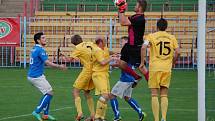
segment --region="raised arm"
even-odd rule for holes
[[[119,13],[119,21],[122,26],[127,26],[131,25],[131,23],[129,19],[127,19],[129,18],[125,16],[125,13]]]
[[[126,0],[115,0],[115,5],[118,7],[119,17],[120,24],[123,26],[127,26],[131,25],[131,23],[127,17],[125,16],[125,12],[127,8],[127,5]]]

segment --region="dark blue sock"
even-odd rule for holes
[[[116,98],[114,98],[110,100],[111,106],[115,116],[115,118],[119,118],[120,114],[119,115],[118,102]]]
[[[44,115],[48,115],[49,113],[49,109],[50,101],[45,108],[44,111]]]
[[[142,110],[139,106],[137,102],[132,98],[131,98],[127,101],[130,106],[139,114],[143,111]]]
[[[39,104],[35,110],[36,113],[40,113],[43,109],[44,108],[49,104],[47,103],[50,103],[51,98],[52,100],[52,95],[46,94],[45,94],[42,99],[41,99]]]

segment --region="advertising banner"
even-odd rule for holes
[[[20,44],[20,19],[18,18],[0,18],[0,46],[19,46]]]

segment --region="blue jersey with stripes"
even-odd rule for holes
[[[134,82],[135,78],[129,74],[123,71],[121,72],[120,81],[123,82]],[[132,67],[132,65],[128,64],[128,66]]]
[[[41,45],[37,44],[32,48],[30,56],[30,67],[28,73],[28,77],[36,78],[42,75],[43,75],[44,71],[45,61],[48,60],[48,56],[45,50]]]

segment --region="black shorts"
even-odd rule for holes
[[[121,57],[120,59],[124,61],[137,67],[140,65],[141,61],[141,44],[140,46],[134,45],[129,45],[127,42],[123,47],[121,51]]]

